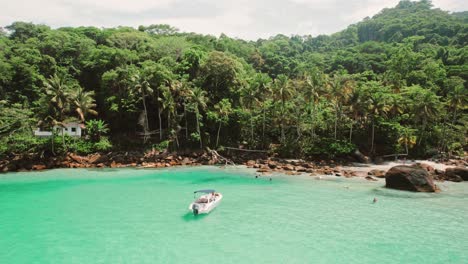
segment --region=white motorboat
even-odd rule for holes
[[[206,214],[210,212],[219,205],[219,204],[223,197],[221,193],[216,192],[215,190],[209,189],[207,190],[199,190],[194,192],[194,195],[201,194],[195,201],[190,204],[189,209],[189,210],[193,212],[194,215],[202,214]]]

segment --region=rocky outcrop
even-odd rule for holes
[[[373,176],[379,178],[385,178],[385,172],[384,170],[380,170],[374,169],[368,172],[368,176]]]
[[[371,176],[366,176],[365,179],[369,181],[379,181]]]
[[[357,148],[352,154],[352,155],[358,162],[363,163],[368,163],[370,162],[370,158],[361,153]]]
[[[468,169],[466,168],[460,167],[456,167],[454,168],[447,168],[445,172],[445,177],[450,178],[460,179],[464,181],[468,181]]]
[[[402,190],[418,192],[436,192],[437,188],[433,182],[432,178],[426,170],[418,167],[400,165],[393,167],[385,174],[386,186],[388,188]]]

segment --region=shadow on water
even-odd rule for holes
[[[195,221],[199,221],[203,219],[209,215],[207,214],[193,215],[195,214],[191,213],[189,212],[182,216],[182,219],[187,222]]]
[[[438,193],[433,193],[415,192],[399,190],[396,190],[383,187],[379,187],[372,190],[370,191],[374,194],[380,196],[392,197],[397,198],[438,198],[442,196]]]

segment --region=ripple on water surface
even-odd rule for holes
[[[343,179],[332,176],[317,181],[310,177],[273,176],[271,183],[266,176],[255,179],[251,171],[237,168],[223,169],[210,167],[150,170],[136,169],[103,169],[97,170],[65,169],[40,172],[0,174],[0,263],[203,263],[209,261],[222,263],[468,263],[468,221],[468,183],[441,183],[441,194],[424,194],[394,191],[383,188],[384,182],[369,182],[359,179]],[[193,200],[193,190],[212,188],[224,193],[222,204],[209,215],[194,216],[187,211],[188,204]],[[371,203],[374,197],[378,198],[377,204]]]

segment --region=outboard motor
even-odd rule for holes
[[[199,205],[195,204],[193,204],[192,207],[193,213],[195,216],[199,214]]]

